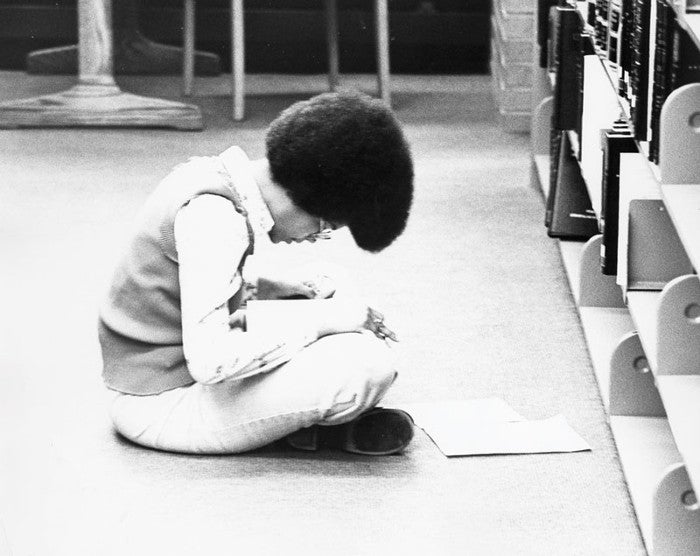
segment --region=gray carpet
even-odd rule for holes
[[[356,281],[400,333],[400,376],[387,403],[500,396],[528,419],[563,414],[594,449],[587,453],[446,459],[422,432],[405,455],[374,459],[335,454],[301,455],[272,448],[237,457],[194,457],[143,450],[117,438],[107,424],[94,325],[96,307],[130,219],[151,188],[175,164],[194,154],[213,154],[238,143],[253,157],[262,155],[262,130],[289,103],[324,89],[323,78],[251,77],[247,121],[237,125],[227,120],[226,81],[206,80],[195,101],[203,107],[208,127],[202,134],[155,130],[40,130],[0,131],[0,466],[0,552],[5,541],[14,555],[199,554],[265,554],[616,555],[645,554],[555,243],[544,234],[542,198],[528,184],[528,137],[504,133],[497,127],[489,77],[395,78],[395,107],[406,128],[416,161],[416,198],[406,234],[379,256],[360,253],[342,233],[333,241],[297,249],[295,258],[327,255],[352,269]],[[29,77],[19,73],[0,73],[0,99],[11,99],[66,87],[72,79]],[[177,98],[177,80],[133,78],[125,83],[130,90]],[[371,90],[374,83],[362,76],[349,82]]]

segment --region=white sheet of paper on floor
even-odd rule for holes
[[[502,422],[483,422],[465,427],[461,424],[445,423],[425,429],[440,450],[448,457],[475,455],[520,454],[574,452],[590,450],[590,446],[570,426],[562,414],[551,418],[542,420]]]
[[[548,419],[528,421],[516,412],[504,401],[498,398],[479,399],[401,404],[400,408],[410,413],[416,422],[430,437],[444,455],[450,457],[475,455],[522,454],[590,451],[590,446],[570,426],[562,414]]]

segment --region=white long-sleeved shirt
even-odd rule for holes
[[[317,338],[317,330],[311,325],[287,331],[283,335],[244,331],[241,327],[229,327],[228,299],[243,286],[243,277],[236,271],[248,245],[249,239],[244,217],[237,212],[228,200],[216,195],[203,195],[191,201],[178,212],[175,221],[175,236],[178,258],[182,316],[183,348],[190,374],[198,382],[210,384],[233,378],[241,378],[275,369]],[[274,223],[251,175],[240,180],[242,169],[238,167],[237,189],[248,212],[256,243],[256,250],[270,242],[268,233]]]

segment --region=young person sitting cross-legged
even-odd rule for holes
[[[283,438],[297,448],[312,449],[323,443],[361,454],[390,454],[405,449],[413,435],[413,422],[404,411],[374,408],[397,377],[386,341],[393,337],[380,314],[353,297],[333,296],[321,301],[292,328],[283,333],[246,330],[244,303],[248,291],[257,289],[257,298],[327,297],[334,291],[317,276],[284,268],[247,285],[242,274],[247,255],[266,244],[317,239],[325,229],[347,226],[359,248],[379,253],[404,231],[413,196],[413,168],[409,147],[394,115],[382,102],[358,93],[327,93],[293,105],[271,122],[266,134],[266,158],[250,161],[241,149],[233,146],[218,156],[193,158],[176,168],[159,185],[146,202],[126,250],[115,271],[108,294],[100,310],[99,329],[106,387],[114,391],[110,412],[117,432],[139,444],[163,450],[197,453],[236,453],[251,450]]]

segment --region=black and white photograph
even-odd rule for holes
[[[700,556],[700,154],[700,0],[0,0],[0,556],[395,556]]]

